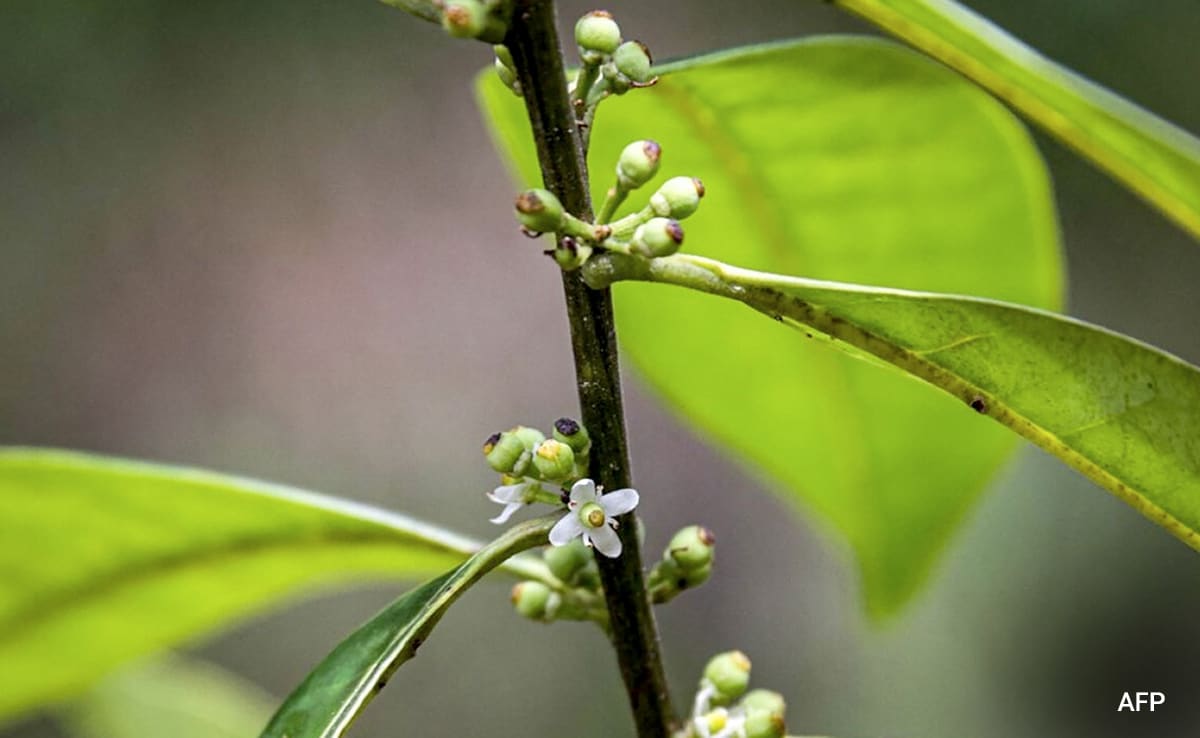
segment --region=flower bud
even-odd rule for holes
[[[550,252],[557,264],[565,271],[573,271],[583,266],[591,256],[594,248],[585,244],[581,244],[574,238],[567,236],[561,239],[559,247]]]
[[[515,585],[511,593],[511,600],[517,612],[528,618],[543,621],[552,619],[561,602],[561,597],[546,585],[536,581],[523,581]]]
[[[488,438],[483,447],[483,452],[489,465],[498,472],[505,474],[519,474],[516,469],[519,464],[520,458],[527,450],[519,437],[509,430],[508,432],[494,434]]]
[[[624,189],[631,190],[643,186],[657,174],[661,152],[660,144],[652,140],[643,140],[631,143],[624,148],[620,155],[616,169],[617,180]]]
[[[650,205],[653,211],[659,216],[680,219],[686,218],[696,211],[705,192],[703,184],[699,179],[681,176],[669,179],[650,197]]]
[[[555,421],[553,435],[555,439],[570,446],[575,453],[585,453],[590,449],[591,441],[586,429],[579,423],[573,419],[564,417]]]
[[[681,571],[688,572],[705,567],[710,565],[713,560],[715,538],[709,530],[700,526],[693,525],[680,530],[673,536],[664,553],[664,558],[672,559]]]
[[[551,546],[545,549],[543,557],[552,574],[560,580],[566,583],[570,583],[588,563],[594,561],[594,557],[579,538],[566,545],[562,546]]]
[[[518,425],[508,431],[521,440],[526,450],[533,451],[539,443],[545,440],[545,436],[538,430],[534,428]]]
[[[680,590],[694,588],[703,584],[710,578],[713,567],[711,563],[703,566],[683,572],[681,572],[682,583],[679,587]]]
[[[678,251],[684,236],[683,229],[676,220],[660,217],[656,217],[637,227],[630,241],[630,248],[633,253],[649,258],[668,256]]]
[[[621,43],[621,31],[610,12],[602,10],[595,10],[584,15],[577,21],[574,32],[576,42],[580,49],[582,55],[587,56],[589,52],[599,55],[609,55],[614,53]]]
[[[450,35],[459,38],[477,38],[487,26],[488,14],[487,8],[478,0],[454,0],[445,4],[442,13],[442,26]]]
[[[704,677],[713,687],[716,693],[713,699],[714,704],[727,704],[735,700],[745,692],[749,682],[751,663],[744,653],[736,650],[719,654],[709,661],[704,671]]]
[[[651,78],[651,71],[652,59],[648,48],[639,41],[629,41],[619,45],[613,53],[613,61],[617,70],[630,80],[636,83],[647,83]]]
[[[782,695],[774,691],[763,689],[755,689],[747,693],[740,703],[747,711],[754,710],[764,711],[783,717],[786,711],[786,704]]]
[[[539,232],[551,232],[561,229],[564,218],[564,210],[558,198],[546,189],[531,189],[520,194],[515,201],[518,221],[528,229]]]
[[[755,709],[746,709],[745,720],[743,728],[745,738],[783,738],[786,728],[783,716],[765,710]]]
[[[574,468],[574,454],[570,446],[555,439],[549,439],[540,443],[534,450],[532,459],[534,466],[543,479],[556,480],[563,479],[569,476]]]

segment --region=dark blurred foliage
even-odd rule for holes
[[[202,465],[276,479],[385,504],[483,537],[491,510],[479,495],[493,480],[478,459],[478,443],[495,427],[519,421],[544,425],[575,406],[565,329],[554,273],[510,227],[510,185],[473,106],[469,82],[490,54],[372,1],[9,0],[0,12],[0,442],[57,445]],[[630,378],[629,421],[653,556],[677,526],[702,521],[718,532],[720,561],[712,584],[660,610],[668,664],[681,708],[708,654],[739,646],[755,660],[755,683],[787,694],[794,732],[930,738],[1038,736],[1191,736],[1200,729],[1197,612],[1200,588],[1196,555],[1054,461],[1027,450],[1008,468],[955,541],[929,590],[896,622],[869,628],[859,613],[852,568],[842,545],[775,502],[768,490],[672,420]],[[582,625],[536,626],[512,615],[501,583],[472,592],[354,730],[356,735],[630,735],[613,660],[600,636]],[[1200,360],[1194,316],[1200,313],[1200,249],[1173,226],[1055,143],[1038,138],[1055,178],[1071,278],[1071,312]],[[970,4],[1054,57],[1190,129],[1200,132],[1200,15],[1194,0],[976,0]],[[823,32],[870,32],[866,26],[818,2],[677,2],[610,2],[625,30],[650,42],[660,58],[760,40]],[[399,591],[395,586],[318,598],[230,630],[197,650],[282,695],[346,632]],[[1167,708],[1154,716],[1116,714],[1121,691],[1165,690]],[[34,719],[0,731],[7,738],[57,735],[52,720]],[[591,6],[573,1],[561,7],[568,21]]]

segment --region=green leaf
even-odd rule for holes
[[[622,256],[600,257],[587,265],[589,284],[606,284],[616,279],[635,279],[679,285],[738,300],[771,317],[811,333],[816,330],[857,352],[878,358],[948,393],[959,401],[960,414],[978,424],[983,414],[1056,456],[1196,550],[1200,544],[1200,369],[1164,352],[1124,336],[1064,316],[985,299],[834,283],[755,272],[687,255],[649,261]]]
[[[43,703],[68,697],[123,661],[181,642],[325,583],[426,576],[461,561],[478,547],[475,542],[403,516],[278,485],[200,471],[57,451],[0,449],[0,662],[8,673],[23,675],[0,690],[0,719]],[[510,565],[523,570],[533,564],[517,561]]]
[[[255,734],[269,718],[275,701],[252,683],[209,663],[173,655],[158,657],[152,661],[119,670],[82,695],[63,716],[70,733],[80,738],[145,738],[169,732],[170,738],[247,738]]]
[[[1200,238],[1200,139],[1048,59],[983,18],[953,0],[833,0],[837,4],[852,11],[958,71],[1008,103],[1166,214],[1191,234]]]
[[[399,666],[410,659],[451,604],[486,573],[517,552],[545,543],[550,529],[561,517],[560,512],[515,525],[459,567],[405,594],[342,642],[317,666],[283,704],[262,734],[262,738],[335,738],[342,735],[365,706],[383,687]]]
[[[827,38],[726,52],[665,65],[659,85],[602,102],[592,135],[593,193],[607,189],[620,147],[637,138],[655,138],[662,146],[662,177],[686,174],[702,178],[708,191],[698,212],[685,222],[687,250],[761,269],[849,281],[980,295],[1046,308],[1060,306],[1060,257],[1047,173],[1024,128],[1001,104],[950,71],[894,44],[854,38]],[[696,427],[785,485],[784,496],[814,512],[848,539],[859,562],[870,612],[880,616],[898,608],[926,577],[949,535],[1016,442],[999,428],[978,424],[929,389],[804,342],[780,342],[777,331],[741,310],[686,292],[626,287],[615,296],[622,345],[653,388]],[[503,86],[485,76],[480,89],[499,139],[529,183],[537,177],[523,108]]]

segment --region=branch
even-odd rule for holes
[[[535,139],[545,187],[556,194],[569,212],[586,220],[592,219],[585,159],[570,103],[557,35],[553,0],[518,0],[505,42],[513,56]],[[593,441],[590,472],[597,483],[611,490],[631,486],[611,297],[609,289],[588,289],[578,271],[562,274],[575,363],[582,419]],[[597,557],[612,625],[612,639],[640,738],[669,738],[675,720],[662,664],[656,626],[644,583],[636,521],[633,512],[621,518],[619,531],[624,551],[617,559]]]

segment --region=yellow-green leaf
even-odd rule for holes
[[[1053,454],[1195,549],[1200,550],[1200,368],[1130,338],[1067,317],[992,300],[827,282],[751,271],[692,256],[683,255],[650,261],[622,256],[602,256],[587,264],[589,284],[607,284],[616,279],[634,279],[678,285],[734,299],[811,335],[816,331],[860,355],[875,357],[946,392],[958,401],[959,413],[978,425],[987,416]]]
[[[0,693],[0,719],[43,703],[69,697],[120,663],[196,636],[321,585],[369,579],[424,577],[456,564],[478,547],[473,541],[396,514],[287,487],[207,472],[59,451],[14,448],[0,450],[0,665],[20,679],[9,679]]]
[[[1047,58],[954,0],[833,0],[837,4],[856,13],[958,71],[995,94],[1169,216],[1196,237],[1200,237],[1200,139]]]
[[[608,188],[619,150],[633,139],[654,138],[663,148],[660,178],[686,174],[703,179],[707,192],[698,212],[685,222],[685,250],[768,271],[908,288],[974,294],[1050,309],[1060,306],[1061,265],[1050,189],[1043,163],[1020,122],[986,93],[945,68],[892,43],[838,36],[735,50],[664,65],[658,85],[602,102],[593,128],[590,167],[594,196]],[[804,342],[779,342],[777,331],[746,313],[693,294],[629,286],[615,294],[621,344],[649,384],[695,427],[777,481],[784,496],[812,511],[847,538],[858,560],[870,611],[883,615],[901,606],[927,576],[951,532],[1016,443],[1009,433],[965,417],[958,405],[913,382]],[[479,86],[497,138],[526,183],[537,184],[537,171],[521,104],[489,74]],[[626,207],[638,207],[657,185],[652,183]]]

